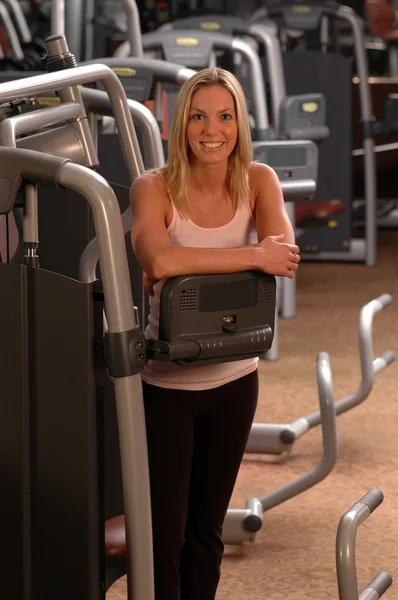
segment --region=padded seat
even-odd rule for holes
[[[372,35],[385,40],[387,35],[393,32],[395,28],[395,17],[393,4],[388,0],[365,0],[365,12],[367,21]]]
[[[398,29],[394,29],[385,34],[385,35],[383,39],[384,41],[393,43],[398,41]]]
[[[105,526],[105,556],[107,560],[114,560],[121,559],[126,557],[126,547],[125,524],[124,515],[120,515],[106,521]]]

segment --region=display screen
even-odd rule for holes
[[[299,148],[269,148],[267,154],[267,164],[274,168],[302,167],[307,165],[307,150],[305,147]]]
[[[248,281],[233,282],[222,284],[205,284],[200,287],[200,295],[199,308],[200,312],[208,312],[226,310],[230,310],[249,307],[257,304],[258,296],[258,281],[254,280],[246,280]]]

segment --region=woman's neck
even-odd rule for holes
[[[191,165],[189,183],[190,186],[199,191],[204,195],[209,196],[216,196],[228,189],[229,189],[228,164],[224,165],[213,165],[209,166],[195,165]]]

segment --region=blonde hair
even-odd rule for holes
[[[232,73],[223,69],[214,67],[201,70],[190,78],[182,86],[177,99],[173,120],[170,130],[168,160],[165,166],[155,170],[163,179],[169,194],[177,209],[183,216],[187,216],[190,206],[187,194],[187,186],[190,173],[190,167],[188,155],[189,150],[186,131],[193,94],[200,88],[206,86],[221,86],[229,91],[234,99],[238,132],[236,145],[229,158],[229,186],[232,199],[235,209],[242,205],[249,205],[249,196],[250,190],[248,170],[253,160],[253,155],[250,128],[245,97],[241,85]]]

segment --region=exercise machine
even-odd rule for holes
[[[377,263],[377,227],[376,210],[377,198],[372,104],[368,81],[368,70],[364,44],[363,21],[352,9],[333,2],[308,2],[304,4],[298,0],[284,1],[275,0],[263,6],[252,15],[252,22],[271,19],[276,21],[286,48],[288,43],[288,32],[292,30],[302,32],[321,32],[321,41],[326,43],[324,25],[330,19],[341,19],[351,27],[353,35],[356,63],[358,69],[361,116],[360,124],[364,147],[365,205],[365,239],[352,238],[351,205],[352,201],[351,178],[351,86],[352,76],[350,62],[339,55],[326,52],[326,46],[323,52],[285,52],[284,60],[288,93],[304,93],[309,89],[314,90],[314,82],[319,92],[324,93],[327,101],[330,136],[320,147],[320,177],[316,200],[339,200],[342,209],[321,228],[312,228],[303,239],[303,256],[315,260],[361,261],[372,267]],[[345,100],[341,102],[342,94]]]

